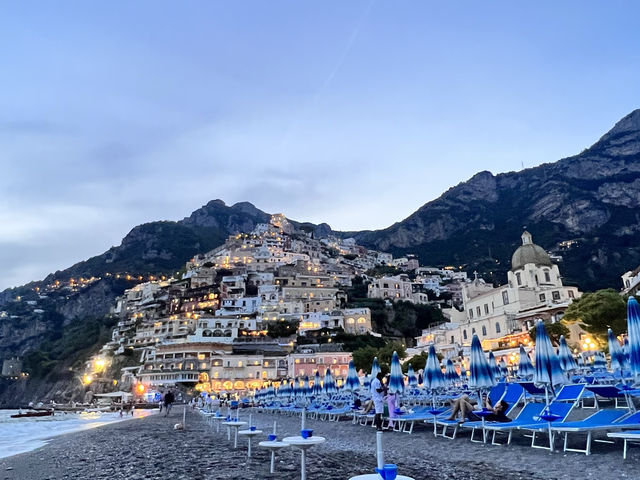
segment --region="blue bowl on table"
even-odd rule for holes
[[[256,430],[256,426],[251,426],[250,429],[250,431],[254,431]]]
[[[269,434],[268,437],[268,441],[276,441],[277,437],[277,435],[275,434]]]
[[[393,464],[385,464],[383,468],[375,468],[375,471],[381,476],[383,480],[395,480],[397,476],[397,465]]]
[[[301,435],[303,439],[307,439],[312,437],[313,433],[313,430],[311,429],[304,429],[302,430],[301,431]]]

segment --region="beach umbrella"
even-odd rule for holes
[[[444,375],[446,380],[450,383],[453,383],[458,381],[460,377],[459,376],[451,359],[447,359],[445,369]]]
[[[629,367],[628,365],[626,357],[622,348],[616,337],[614,335],[612,329],[608,328],[608,343],[609,351],[611,362],[611,368],[612,372],[617,370],[621,372]]]
[[[563,335],[561,335],[559,342],[558,355],[561,367],[564,372],[569,372],[578,368],[574,358],[568,345]]]
[[[579,368],[584,368],[585,366],[585,361],[583,356],[581,355],[579,355],[577,359],[577,364]]]
[[[348,391],[355,392],[360,386],[359,378],[352,359],[349,364],[347,377],[344,384],[344,389]]]
[[[553,391],[554,386],[565,383],[565,376],[560,365],[560,361],[554,349],[548,336],[543,322],[539,321],[536,326],[535,359],[535,369],[534,382],[539,385],[543,385],[545,390],[546,410],[546,414],[550,414],[549,407],[549,390]],[[550,451],[553,451],[553,435],[551,429],[551,420],[548,421],[549,447]]]
[[[500,372],[501,376],[502,379],[506,379],[508,377],[509,373],[506,362],[505,362],[504,358],[500,360],[499,365]]]
[[[627,305],[627,321],[629,344],[629,360],[631,372],[636,378],[640,373],[640,307],[636,299],[632,296],[630,296]]]
[[[404,378],[399,360],[398,353],[394,351],[392,356],[390,377],[389,382],[389,393],[394,394],[402,394],[404,390]]]
[[[606,357],[605,357],[603,352],[599,351],[595,351],[593,355],[593,364],[592,366],[594,370],[606,370]]]
[[[379,372],[380,372],[380,368],[377,357],[374,357],[371,369],[371,381],[376,378]]]
[[[431,391],[433,395],[436,390],[446,386],[446,380],[441,369],[434,345],[430,345],[424,372],[424,382],[423,384],[426,389]]]
[[[363,387],[367,390],[370,390],[371,380],[371,375],[367,375],[369,374],[365,375],[363,383]]]
[[[303,393],[303,397],[306,398],[313,396],[312,388],[310,386],[309,381],[309,377],[305,375],[304,381],[303,388],[302,386]]]
[[[499,381],[501,377],[501,373],[495,357],[492,351],[489,351],[488,360],[489,365],[494,379],[497,381]]]
[[[556,385],[565,384],[565,377],[562,370],[559,359],[555,352],[547,333],[543,321],[538,321],[536,328],[535,359],[535,369],[534,382],[545,386],[551,389]]]
[[[627,364],[629,364],[630,360],[630,350],[628,337],[625,337],[623,346],[623,350]]]
[[[323,392],[327,395],[331,395],[337,393],[337,390],[335,382],[332,376],[329,368],[326,368],[323,384]]]
[[[485,388],[489,388],[495,385],[495,381],[492,370],[482,349],[480,341],[477,335],[474,333],[472,341],[470,359],[470,372],[469,383],[470,387],[479,390]]]
[[[418,385],[423,385],[424,379],[424,375],[423,377],[424,370],[422,369],[420,369],[418,373],[417,379],[418,381]]]
[[[407,373],[408,379],[408,383],[409,387],[416,388],[417,388],[418,384],[418,380],[416,375],[411,364],[409,364]]]
[[[531,362],[530,358],[528,354],[521,344],[519,351],[519,355],[518,376],[524,379],[528,379],[532,378],[535,373],[535,370]]]
[[[312,388],[313,395],[316,396],[320,396],[322,393],[322,384],[320,375],[319,370],[316,370],[316,372],[314,378],[314,384]]]

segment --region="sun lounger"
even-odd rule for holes
[[[606,434],[610,438],[618,438],[624,440],[623,455],[623,459],[626,459],[627,455],[628,446],[628,442],[633,443],[640,443],[640,430],[629,430],[631,431],[615,432]]]
[[[624,428],[621,420],[629,414],[620,410],[610,409],[605,410],[599,410],[584,420],[571,422],[564,422],[560,424],[551,426],[551,431],[564,433],[564,445],[563,450],[584,453],[590,456],[591,450],[593,433],[600,431],[604,431],[613,429]],[[579,433],[587,435],[586,441],[586,445],[584,449],[572,448],[568,448],[568,438],[570,433]]]

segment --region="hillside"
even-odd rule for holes
[[[575,156],[521,171],[495,175],[485,171],[450,189],[437,199],[426,204],[406,219],[382,230],[350,233],[362,244],[397,254],[417,253],[423,263],[434,264],[468,265],[468,270],[477,269],[490,275],[498,282],[505,282],[511,254],[520,242],[520,235],[524,226],[533,234],[536,243],[563,256],[561,268],[566,282],[579,285],[584,290],[619,286],[621,273],[640,265],[640,246],[637,241],[640,223],[640,110],[635,110],[619,122],[590,148]]]

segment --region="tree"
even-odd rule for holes
[[[618,335],[627,331],[626,317],[626,301],[619,293],[612,289],[605,289],[594,292],[585,294],[580,298],[574,301],[566,310],[563,320],[571,322],[579,321],[584,329],[603,340],[606,338],[608,328],[612,329],[614,334]]]
[[[428,356],[427,352],[422,351],[420,354],[412,356],[408,361],[404,362],[402,366],[403,373],[407,373],[409,364],[411,364],[412,368],[416,372],[421,369],[425,368]]]
[[[568,337],[570,332],[567,326],[561,321],[554,323],[548,322],[544,322],[545,328],[546,331],[553,344],[558,345],[559,343],[559,339],[561,335]],[[534,342],[536,338],[536,325],[529,332],[530,337]]]
[[[372,346],[368,346],[363,348],[358,349],[352,352],[352,357],[356,371],[361,369],[366,372],[370,371],[373,360],[378,354],[378,349]]]

